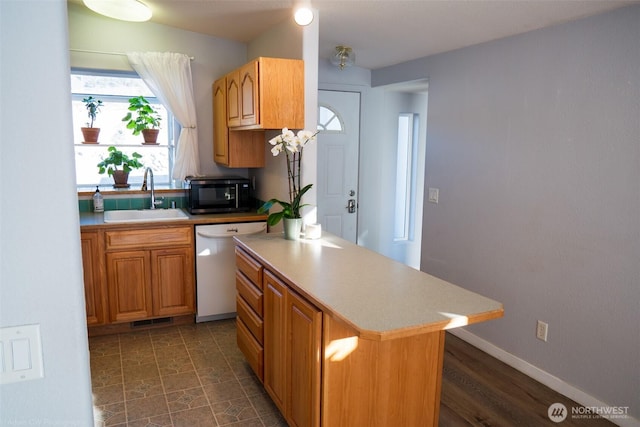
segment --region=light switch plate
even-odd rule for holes
[[[40,324],[12,327],[0,328],[0,356],[2,359],[0,362],[0,384],[5,384],[36,379],[44,377],[42,350],[40,334]]]
[[[428,202],[434,203],[437,204],[439,199],[439,189],[437,188],[429,188],[428,191]]]

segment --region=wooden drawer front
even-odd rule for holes
[[[236,260],[237,268],[244,273],[249,280],[256,286],[260,289],[262,289],[262,277],[263,269],[262,265],[253,259],[253,258],[240,248],[236,247]]]
[[[259,317],[263,317],[263,294],[261,290],[254,286],[244,274],[236,270],[236,287],[238,292],[253,310],[257,313]]]
[[[263,320],[253,311],[245,300],[241,296],[237,296],[237,313],[238,317],[242,320],[245,325],[250,331],[257,341],[261,344],[263,344]]]
[[[126,249],[164,247],[171,245],[191,245],[193,241],[193,235],[191,227],[188,226],[184,227],[160,228],[105,231],[106,250],[121,250]]]
[[[262,382],[264,381],[263,360],[263,348],[254,338],[242,320],[237,319],[237,340],[238,346],[247,359],[248,362],[254,372]]]

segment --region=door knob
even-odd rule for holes
[[[356,209],[356,203],[355,199],[349,199],[348,202],[348,206],[347,204],[346,208],[348,211],[348,213],[355,213]]]

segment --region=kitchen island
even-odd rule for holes
[[[502,317],[502,304],[412,268],[325,232],[320,240],[288,241],[278,234],[237,237],[238,341],[241,350],[290,425],[308,426],[437,426],[445,330]]]

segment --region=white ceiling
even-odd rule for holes
[[[352,47],[356,55],[356,65],[366,68],[375,69],[434,54],[504,37],[585,17],[635,3],[640,3],[640,0],[412,0],[311,0],[313,8],[319,10],[320,28],[320,57],[328,57],[336,45],[344,44]],[[243,42],[249,42],[264,31],[290,18],[294,0],[141,0],[151,7],[154,15],[152,21],[170,26]]]

